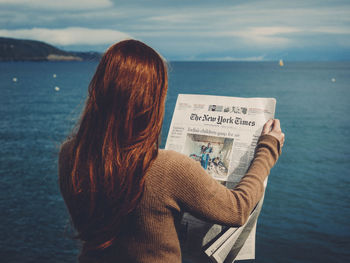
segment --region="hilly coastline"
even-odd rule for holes
[[[32,40],[17,39],[0,37],[0,61],[75,61],[98,60],[101,58],[101,53],[95,52],[72,52],[64,51],[55,47],[44,42]]]

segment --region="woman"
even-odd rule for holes
[[[167,89],[167,72],[165,63],[155,51],[139,41],[127,40],[113,45],[104,55],[89,86],[89,95],[76,132],[61,147],[59,162],[59,178],[61,191],[69,211],[73,224],[77,231],[77,238],[82,241],[82,249],[79,258],[80,262],[181,262],[181,255],[178,237],[175,226],[179,223],[183,212],[187,211],[203,219],[222,224],[237,226],[244,223],[263,193],[263,181],[278,158],[285,137],[280,129],[278,120],[271,120],[264,126],[263,133],[258,143],[255,158],[247,174],[232,192],[212,179],[197,162],[179,153],[157,149],[164,113],[164,106]]]

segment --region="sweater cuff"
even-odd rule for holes
[[[278,154],[277,158],[278,157],[281,155],[281,148],[279,140],[275,137],[271,135],[266,134],[261,136],[260,137],[257,143],[257,148],[264,146],[268,148],[273,152],[279,153]]]

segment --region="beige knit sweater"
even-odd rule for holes
[[[128,224],[124,226],[124,233],[115,245],[107,250],[101,255],[89,255],[82,253],[80,257],[80,262],[147,262],[154,263],[163,262],[170,263],[181,262],[181,253],[177,230],[183,212],[188,212],[202,219],[224,225],[237,226],[244,224],[250,213],[262,196],[263,192],[263,181],[269,175],[270,170],[277,160],[280,153],[278,140],[268,135],[263,135],[257,145],[255,157],[247,173],[233,191],[229,190],[209,176],[199,163],[186,156],[173,151],[160,150],[158,156],[149,169],[146,179],[144,193],[139,206],[130,216]],[[62,187],[62,182],[70,173],[69,160],[65,159],[67,145],[63,145],[60,155],[59,172],[62,193],[64,198],[67,193]]]

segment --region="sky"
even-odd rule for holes
[[[350,0],[262,0],[258,1],[244,0],[150,0],[127,1],[111,0],[0,0],[0,36],[5,37],[32,39],[46,42],[67,51],[104,51],[112,44],[121,40],[131,38],[141,40],[157,50],[168,60],[202,60],[239,61],[292,60],[350,60]]]

